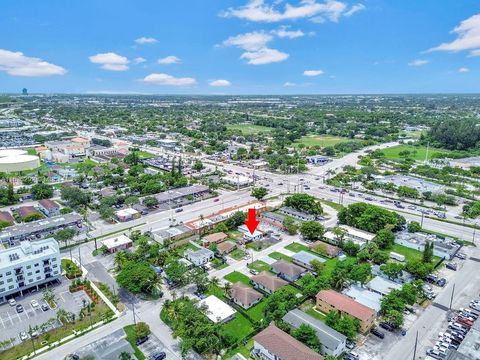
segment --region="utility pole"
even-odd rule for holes
[[[135,307],[134,303],[132,301],[132,309],[133,315],[134,325],[138,324],[136,322]]]
[[[78,246],[78,252],[79,258],[80,270],[82,266],[81,254],[80,250],[80,246]]]
[[[449,309],[451,310],[452,309],[452,305],[454,296],[455,288],[455,282],[453,285],[452,292],[451,296]]]
[[[477,224],[475,222],[474,227],[474,229],[472,239],[472,243],[475,244],[476,228]]]
[[[416,356],[417,347],[418,341],[418,332],[417,330],[416,335],[414,349],[413,360],[415,360]]]

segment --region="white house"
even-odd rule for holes
[[[187,249],[184,254],[184,257],[195,265],[198,266],[204,265],[206,264],[214,258],[214,252],[208,249],[204,248],[200,248],[197,250]]]
[[[211,295],[206,298],[200,301],[198,304],[199,307],[206,307],[206,316],[214,323],[224,323],[234,318],[236,311],[226,303],[222,301],[214,295]]]

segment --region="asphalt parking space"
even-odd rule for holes
[[[23,306],[24,311],[20,313],[17,312],[15,306],[11,306],[7,303],[0,305],[0,341],[12,338],[15,338],[17,343],[20,343],[19,334],[23,331],[28,331],[29,327],[34,327],[45,323],[49,320],[56,317],[56,309],[49,309],[46,311],[41,310],[41,305],[45,303],[42,293],[34,291],[22,297],[15,297],[16,303]],[[56,298],[57,308],[62,308],[73,313],[78,314],[83,304],[83,298],[88,303],[92,302],[85,292],[78,292],[71,295],[68,290],[70,282],[64,279],[61,284],[50,287],[54,293]],[[40,306],[35,307],[31,304],[31,300],[36,300]]]
[[[166,359],[178,359],[170,350],[166,348],[162,342],[154,335],[150,334],[148,340],[144,343],[138,346],[147,359],[156,352],[162,351],[166,353]]]

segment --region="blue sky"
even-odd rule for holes
[[[473,0],[285,0],[188,0],[100,0],[1,0],[0,12],[0,92],[18,92],[25,86],[33,93],[90,93],[94,92],[180,94],[292,94],[480,92],[480,3]]]

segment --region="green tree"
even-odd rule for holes
[[[377,234],[374,239],[375,243],[379,246],[380,249],[387,249],[393,246],[395,240],[395,236],[391,230],[385,229],[381,229]]]
[[[237,227],[241,225],[246,221],[247,217],[247,216],[244,212],[238,211],[237,211],[225,221],[225,223],[229,229],[232,229]]]
[[[303,343],[316,352],[321,353],[321,344],[319,340],[316,332],[314,328],[307,324],[301,324],[300,326],[292,331],[292,335],[298,340]]]
[[[142,204],[147,207],[149,208],[153,208],[154,206],[158,205],[158,201],[157,198],[150,196],[149,197],[145,197],[142,201]]]
[[[294,308],[298,305],[299,301],[294,290],[288,287],[283,287],[278,290],[265,299],[265,305],[263,311],[266,325],[272,321],[279,321],[286,313]]]
[[[188,270],[186,266],[178,261],[171,261],[165,268],[165,272],[169,279],[174,283],[180,285],[185,285],[187,282],[186,274]]]
[[[144,322],[138,322],[135,327],[135,334],[137,339],[140,338],[147,336],[151,333],[150,329],[148,324]]]
[[[196,171],[199,172],[205,168],[203,163],[202,162],[202,161],[197,159],[194,164],[192,168]]]
[[[412,233],[419,232],[420,232],[422,228],[421,227],[420,223],[419,223],[415,221],[410,221],[407,226],[408,232]]]
[[[73,239],[76,233],[76,231],[72,228],[64,228],[66,229],[61,229],[56,232],[53,236],[58,242],[65,242],[65,246],[67,246],[69,241]]]
[[[290,207],[303,212],[310,214],[316,215],[320,215],[323,213],[323,209],[319,200],[318,200],[313,196],[303,193],[299,193],[287,197],[284,202],[284,206]]]
[[[300,228],[300,232],[303,237],[304,238],[308,240],[317,240],[322,239],[325,231],[323,225],[316,221],[306,221],[301,223]]]
[[[80,189],[73,187],[63,187],[61,190],[61,198],[67,202],[71,207],[76,208],[80,206],[87,206],[90,201],[90,195]]]
[[[31,191],[33,198],[37,200],[51,198],[53,195],[53,188],[51,185],[40,183],[37,184],[32,186]]]
[[[433,242],[427,241],[426,241],[422,255],[422,259],[424,263],[430,263],[433,259],[433,251],[434,246]]]
[[[389,279],[394,280],[398,278],[402,275],[404,269],[404,265],[396,262],[389,262],[380,266],[380,269]]]
[[[290,235],[296,235],[298,231],[298,226],[297,224],[293,218],[289,216],[286,216],[283,221],[283,225],[289,234]]]
[[[119,286],[134,294],[145,292],[143,293],[151,292],[153,287],[156,283],[157,279],[157,275],[148,262],[144,261],[137,262],[131,261],[126,264],[117,275],[116,279]]]
[[[262,187],[257,187],[252,190],[251,196],[257,199],[257,200],[261,200],[268,194],[268,190],[266,188]]]

